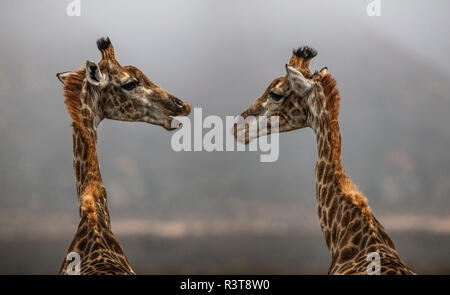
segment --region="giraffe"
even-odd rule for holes
[[[167,130],[173,130],[182,126],[173,116],[187,116],[192,108],[148,79],[140,70],[133,66],[121,66],[115,58],[114,49],[109,38],[100,38],[97,42],[97,46],[103,56],[98,64],[90,61],[86,61],[86,66],[70,72],[57,73],[57,77],[64,85],[65,104],[72,120],[73,133],[73,163],[79,206],[80,221],[74,238],[68,249],[68,253],[75,252],[79,254],[80,260],[79,274],[135,274],[132,269],[121,246],[111,230],[110,216],[107,206],[107,196],[100,172],[96,149],[97,135],[97,127],[103,119],[140,122],[145,122],[163,127]],[[67,267],[71,261],[65,259],[60,270],[60,274],[67,274]]]
[[[415,274],[401,260],[394,245],[383,226],[373,215],[365,197],[358,189],[344,171],[341,159],[341,138],[338,121],[340,98],[335,80],[325,67],[311,74],[309,67],[310,61],[317,53],[313,48],[305,46],[294,50],[289,62],[286,66],[286,76],[274,79],[261,97],[252,103],[241,115],[247,124],[235,124],[232,131],[237,140],[245,144],[256,138],[272,132],[270,120],[267,120],[267,130],[257,130],[259,120],[251,120],[247,118],[278,116],[280,133],[309,127],[315,132],[318,156],[315,173],[316,179],[316,196],[321,229],[332,259],[328,274],[368,274],[368,270],[381,274]],[[372,263],[372,257],[380,262],[378,269]]]

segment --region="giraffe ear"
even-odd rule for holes
[[[287,76],[289,81],[290,86],[293,91],[299,95],[303,95],[307,93],[313,88],[314,84],[310,81],[305,78],[302,73],[293,67],[292,66],[286,65]]]
[[[59,80],[64,84],[66,84],[66,78],[75,73],[73,72],[69,71],[67,72],[57,73],[56,75]]]
[[[89,83],[93,85],[98,86],[102,84],[105,80],[104,75],[102,75],[98,66],[96,63],[87,60],[86,65],[86,77]]]

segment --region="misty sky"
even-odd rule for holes
[[[369,0],[324,1],[81,1],[81,17],[70,17],[65,13],[68,1],[0,1],[0,248],[10,250],[15,245],[14,255],[0,251],[0,273],[50,273],[59,267],[77,226],[78,212],[72,165],[72,149],[70,119],[65,109],[62,86],[54,74],[84,66],[87,59],[96,62],[101,58],[94,42],[101,36],[109,36],[115,48],[117,60],[123,65],[135,65],[161,87],[195,107],[203,107],[203,115],[238,115],[261,95],[272,80],[282,75],[293,48],[307,44],[319,50],[311,64],[312,71],[326,66],[337,79],[342,99],[340,120],[344,167],[368,199],[374,213],[392,235],[402,257],[425,270],[435,260],[450,268],[449,251],[422,253],[420,246],[411,242],[410,235],[424,232],[448,239],[450,232],[450,157],[448,153],[450,142],[450,87],[449,1],[381,1],[381,17],[370,17],[365,13]],[[255,235],[266,237],[299,236],[297,247],[313,246],[319,259],[313,271],[326,273],[329,259],[316,214],[314,171],[316,156],[315,136],[310,129],[280,135],[280,159],[274,163],[260,163],[258,152],[173,152],[170,146],[171,134],[160,127],[146,124],[103,121],[98,130],[98,150],[102,176],[108,192],[113,231],[117,234],[133,265],[144,259],[145,244],[131,239],[153,237],[186,241],[192,238],[222,239]],[[33,243],[33,253],[46,258],[16,262],[7,257],[25,257],[26,243]],[[137,266],[144,271],[156,272],[170,268],[163,260],[149,270],[142,264]],[[172,258],[177,249],[167,249],[164,255]],[[261,261],[268,252],[255,253]],[[269,251],[283,246],[270,243]],[[258,242],[251,240],[245,247],[251,248]],[[179,267],[174,258],[170,267]],[[307,235],[310,242],[300,241]]]

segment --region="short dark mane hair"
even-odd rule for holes
[[[97,45],[97,46],[100,51],[108,49],[111,45],[111,41],[110,41],[109,37],[102,37],[96,41]]]

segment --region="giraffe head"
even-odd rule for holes
[[[325,104],[325,98],[321,84],[321,79],[328,73],[325,67],[319,72],[312,74],[309,69],[310,60],[318,53],[313,49],[306,46],[293,51],[289,64],[286,64],[286,76],[277,78],[271,82],[262,96],[252,103],[248,109],[241,114],[241,118],[245,119],[245,124],[235,124],[233,132],[235,137],[239,140],[248,144],[251,140],[272,132],[271,127],[271,121],[267,119],[267,130],[262,131],[257,129],[258,120],[248,120],[249,117],[264,117],[279,116],[279,133],[309,127],[314,127],[314,118],[318,117],[324,108]]]
[[[86,67],[81,71],[84,71],[81,83],[83,88],[81,91],[85,91],[89,93],[95,105],[91,106],[98,122],[105,118],[115,120],[139,122],[145,122],[161,126],[170,131],[182,125],[172,117],[188,115],[190,113],[191,107],[166,91],[154,83],[143,74],[140,70],[133,66],[121,66],[115,58],[114,49],[109,38],[102,38],[97,41],[97,46],[101,53],[102,59],[97,63],[86,61]],[[80,71],[76,72],[65,72],[56,74],[58,78],[66,87],[70,78],[79,75]]]

